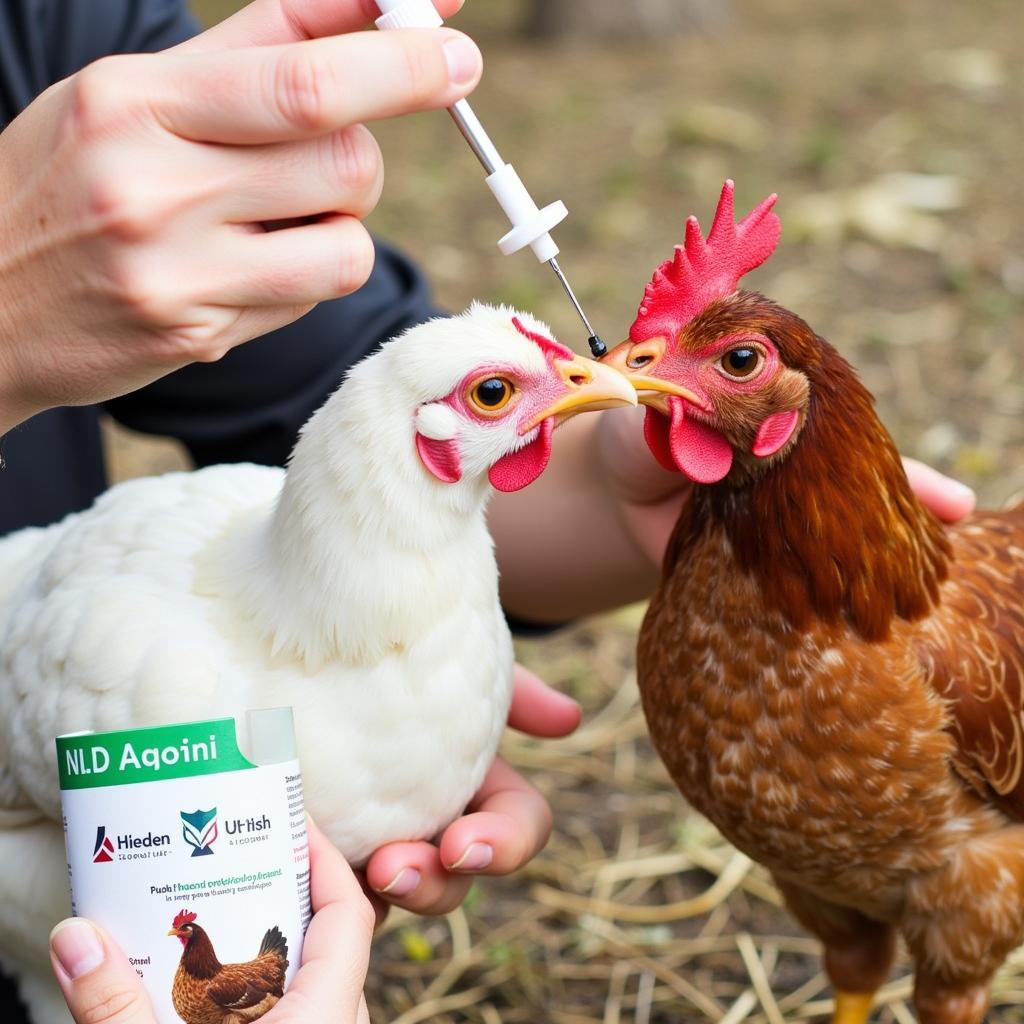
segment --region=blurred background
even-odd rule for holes
[[[571,215],[556,233],[564,267],[605,340],[624,338],[652,269],[670,254],[691,211],[708,225],[723,178],[736,178],[738,212],[777,190],[784,233],[777,255],[746,282],[800,313],[860,369],[901,449],[966,480],[993,506],[1024,490],[1024,81],[1019,54],[1024,6],[1013,0],[889,0],[885,4],[840,0],[471,0],[452,24],[473,34],[485,53],[486,75],[472,102],[497,143],[541,204],[563,198]],[[375,1021],[586,1024],[815,1019],[830,1013],[830,993],[811,942],[792,925],[764,876],[686,809],[650,751],[632,677],[632,648],[643,609],[634,607],[519,646],[519,657],[586,705],[586,724],[572,740],[543,744],[510,737],[506,753],[542,787],[555,807],[557,831],[546,853],[515,879],[479,884],[462,910],[437,921],[392,914],[377,950],[369,994]],[[583,349],[583,334],[551,274],[528,255],[502,258],[494,244],[507,227],[470,153],[445,115],[437,112],[375,127],[385,155],[388,183],[370,228],[409,251],[429,273],[441,302],[458,311],[475,298],[519,305],[548,320],[561,338]],[[175,446],[110,430],[108,437],[116,472],[121,477],[181,466]],[[1024,958],[998,980],[991,1020],[1024,1021]],[[883,994],[882,1021],[910,1021],[905,963]],[[231,0],[194,0],[195,11],[209,24],[241,5]]]

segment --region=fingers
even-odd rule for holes
[[[75,1022],[82,1024],[155,1024],[155,1018],[150,1001],[138,976],[123,953],[105,932],[84,919],[72,918],[59,923],[50,936],[51,960],[56,977]]]
[[[262,222],[309,216],[331,211],[344,212],[363,219],[374,209],[379,199],[383,182],[383,167],[380,149],[370,132],[360,124],[312,140],[261,147],[217,147],[209,170],[210,178],[231,181],[231,186],[224,189],[217,211],[225,220],[237,223]]]
[[[236,14],[178,47],[178,51],[199,52],[212,49],[275,45],[350,32],[371,25],[381,13],[374,0],[255,0]],[[445,20],[462,8],[463,0],[435,0],[434,6]]]
[[[452,910],[463,901],[475,874],[504,875],[519,869],[542,849],[550,835],[552,821],[550,808],[539,792],[502,760],[497,759],[470,807],[472,812],[453,823],[443,834],[439,849],[427,843],[393,843],[375,852],[366,868],[367,881],[371,888],[387,901],[416,913],[439,914]]]
[[[331,215],[313,224],[256,234],[238,232],[227,245],[227,252],[219,264],[230,269],[224,281],[210,280],[205,286],[218,303],[233,307],[266,307],[303,306],[349,294],[363,285],[369,277],[374,264],[373,240],[359,221],[347,215]]]
[[[560,693],[549,686],[533,672],[517,664],[514,671],[514,690],[508,720],[509,727],[536,737],[553,738],[567,736],[578,727],[582,712],[579,704],[571,698]]]
[[[940,473],[928,466],[913,459],[905,458],[903,462],[911,487],[922,503],[944,522],[955,522],[971,514],[976,506],[976,495],[969,487]]]
[[[552,812],[546,800],[528,781],[501,758],[497,758],[469,806],[471,813],[457,820],[444,832],[440,846],[442,862],[453,870],[470,871],[501,875],[517,870],[535,856],[547,843],[552,829]],[[492,858],[486,864],[487,852],[479,846],[490,846]]]
[[[284,997],[263,1019],[269,1024],[303,1020],[360,1020],[362,995],[375,919],[374,913],[353,873],[341,855],[312,822],[307,818],[311,865],[311,889],[314,913],[304,940],[301,967]]]
[[[453,874],[443,866],[438,848],[426,842],[400,842],[387,845],[374,853],[366,866],[367,883],[381,898],[392,904],[418,914],[435,915],[447,913],[462,903],[473,882],[472,876]]]
[[[476,45],[465,35],[449,30],[404,30],[385,33],[360,33],[288,45],[172,55],[160,64],[160,80],[151,86],[154,112],[166,129],[190,140],[234,144],[258,144],[322,136],[354,123],[450,105],[467,94],[478,82],[483,62]]]

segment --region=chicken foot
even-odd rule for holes
[[[822,941],[825,948],[824,961],[825,970],[835,989],[835,1006],[832,1024],[866,1024],[870,1016],[875,992],[887,979],[895,956],[897,932],[893,925],[873,920],[856,910],[830,902],[809,891],[776,878],[775,882],[785,898],[790,910],[800,923]]]

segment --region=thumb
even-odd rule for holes
[[[155,1024],[155,1016],[149,999],[138,976],[123,953],[109,935],[85,919],[72,918],[57,924],[50,936],[51,960],[55,974],[76,1024]]]

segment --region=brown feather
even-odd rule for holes
[[[978,793],[1018,820],[1024,821],[1024,505],[1008,513],[979,515],[952,529],[956,558],[949,583],[944,589],[942,607],[925,625],[918,649],[932,687],[949,702],[953,717],[951,726],[958,744],[957,769]]]

